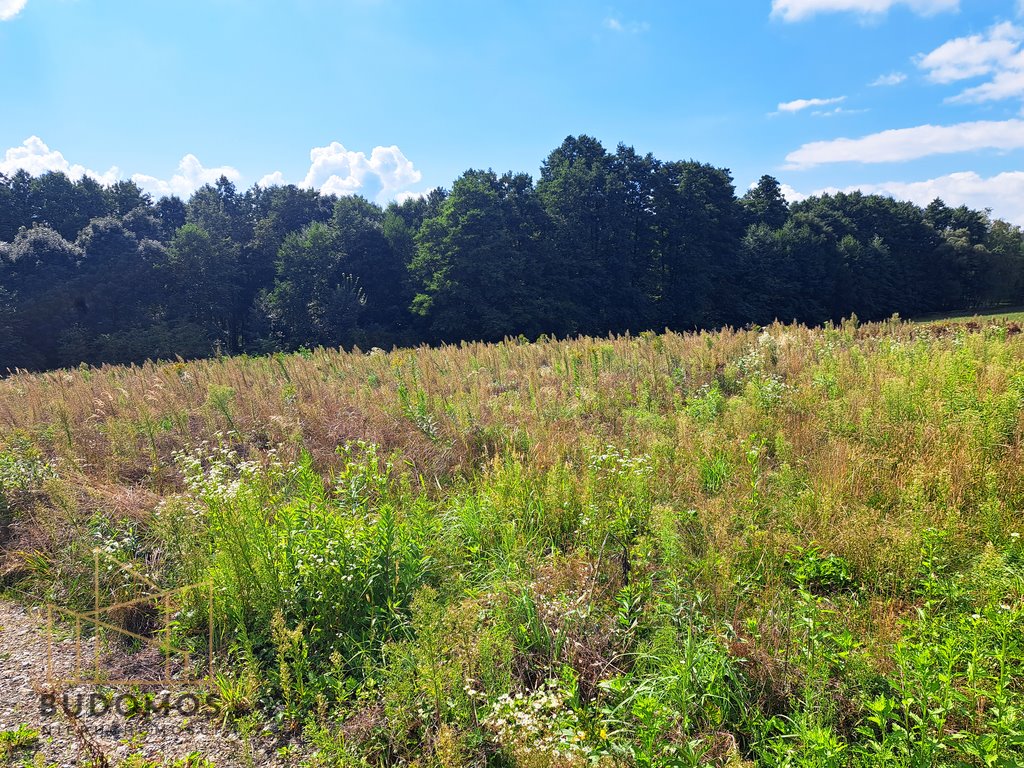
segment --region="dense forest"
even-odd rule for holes
[[[238,190],[226,178],[197,190],[187,202],[175,197],[153,200],[130,181],[104,187],[88,176],[74,182],[62,173],[0,175],[0,371],[244,353],[254,354],[316,346],[383,346],[525,337],[764,324],[777,318],[814,324],[855,314],[864,320],[1024,302],[1024,236],[1019,228],[965,207],[951,208],[938,199],[925,208],[879,196],[835,193],[789,204],[770,175],[739,197],[728,170],[693,161],[663,162],[621,144],[613,154],[592,137],[569,137],[545,159],[537,182],[526,174],[468,170],[447,190],[383,208],[360,197],[336,197],[293,186]]]

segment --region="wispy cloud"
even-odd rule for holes
[[[841,103],[846,99],[845,95],[839,97],[823,98],[798,99],[791,101],[778,104],[777,111],[781,113],[795,113],[809,108],[822,107]]]
[[[636,21],[625,21],[619,18],[610,16],[604,19],[603,24],[604,28],[617,33],[630,34],[638,34],[646,32],[650,29],[650,25],[646,22]]]
[[[1019,50],[1020,43],[1024,36],[1024,30],[1009,21],[994,26],[986,33],[956,38],[948,41],[929,53],[917,57],[917,66],[926,71],[929,79],[937,83],[948,83],[990,74],[1010,64]]]
[[[6,21],[12,19],[22,11],[26,4],[27,0],[0,0],[0,21]]]
[[[1011,22],[1004,22],[994,26],[985,33],[956,38],[945,43],[929,53],[918,57],[917,64],[933,82],[944,84],[981,77],[989,78],[987,82],[967,89],[947,100],[954,103],[978,103],[1024,97],[1024,28]]]
[[[772,15],[788,22],[800,21],[820,13],[835,12],[848,12],[866,16],[875,16],[887,13],[892,8],[898,5],[904,5],[920,15],[931,15],[946,11],[955,11],[959,9],[959,0],[772,0]]]
[[[839,188],[831,187],[816,191],[815,195],[842,192],[860,191],[866,194],[881,194],[925,206],[937,197],[952,206],[966,205],[975,209],[991,208],[995,216],[1018,225],[1024,225],[1024,171],[1005,172],[985,179],[973,170],[951,174],[923,181],[910,182],[894,181],[877,184],[865,184]],[[798,199],[806,197],[794,191]],[[787,192],[787,199],[794,200]]]
[[[983,121],[963,123],[947,126],[924,125],[910,128],[888,130],[855,139],[846,138],[808,143],[787,155],[787,169],[804,169],[831,163],[861,163],[866,164],[908,161],[933,155],[958,153],[989,149],[1006,151],[1024,148],[1024,120],[1013,119],[1004,121]]]
[[[841,107],[837,107],[830,110],[817,110],[811,113],[814,117],[830,117],[861,114],[868,112],[869,110],[865,108],[857,109],[846,109]]]
[[[868,85],[871,87],[890,87],[898,85],[906,81],[907,75],[902,72],[895,72],[880,76]]]

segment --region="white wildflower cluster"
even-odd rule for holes
[[[653,475],[654,469],[651,457],[647,453],[634,455],[627,449],[620,450],[613,446],[609,445],[604,448],[602,453],[591,456],[589,463],[591,470],[609,477],[633,477],[646,478]]]
[[[223,433],[217,433],[218,442],[214,446],[205,440],[190,451],[178,451],[173,454],[173,459],[184,476],[186,486],[195,496],[223,501],[230,501],[236,498],[241,490],[264,472],[265,467],[256,461],[242,460],[237,451],[225,444]],[[285,468],[274,448],[267,452],[268,463],[266,468],[279,471]]]
[[[742,356],[736,362],[736,366],[743,378],[756,374],[764,372],[766,368],[773,366],[778,362],[779,344],[771,334],[766,331],[760,334],[755,344]]]
[[[180,529],[184,526],[185,522],[189,521],[188,530],[193,530],[205,519],[205,512],[202,506],[195,499],[185,496],[161,497],[154,510],[153,514],[157,524],[168,524]]]
[[[793,388],[786,384],[778,374],[765,374],[756,376],[752,381],[755,402],[762,410],[770,412],[776,409],[782,403],[786,393]]]
[[[541,689],[530,693],[504,694],[496,700],[481,722],[501,746],[516,757],[517,761],[529,764],[541,758],[584,762],[593,752],[587,741],[587,736],[576,712],[566,705],[565,695],[559,688],[558,681],[550,680]]]
[[[96,514],[90,522],[91,534],[94,541],[93,551],[97,554],[100,568],[108,585],[127,590],[129,594],[138,589],[142,581],[157,582],[159,577],[150,567],[148,562],[141,558],[143,547],[137,526],[133,521],[123,520],[114,526],[108,518]]]
[[[302,539],[295,543],[291,555],[298,578],[295,586],[295,590],[310,588],[309,596],[318,601],[327,599],[328,595],[323,590],[323,584],[330,584],[335,591],[347,584],[353,584],[361,575],[360,564],[355,557],[353,536],[341,534],[325,539],[317,539],[313,541]]]
[[[126,523],[123,523],[113,530],[109,530],[106,525],[94,525],[92,535],[96,544],[95,549],[102,555],[108,556],[108,558],[119,561],[133,557],[139,547],[137,532],[134,527]]]

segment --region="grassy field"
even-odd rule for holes
[[[313,746],[311,765],[510,766],[1015,766],[1024,761],[1024,338],[1015,327],[982,321],[972,326],[891,323],[818,329],[784,326],[749,331],[481,345],[364,354],[320,350],[294,355],[19,375],[0,381],[0,476],[4,582],[24,599],[87,607],[92,599],[93,547],[165,587],[214,579],[215,646],[230,671],[217,679],[229,716],[241,725],[263,720]],[[105,600],[142,595],[138,583],[114,567],[101,575]],[[180,640],[205,647],[203,611],[196,608],[178,616]],[[126,612],[123,625],[143,629],[146,617]]]
[[[951,314],[934,315],[918,318],[914,322],[927,323],[938,323],[949,322],[958,323],[974,321],[981,322],[1013,323],[1018,324],[1024,322],[1024,305],[997,309],[984,310],[980,312],[963,312]]]

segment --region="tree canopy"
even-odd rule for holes
[[[237,188],[225,177],[196,191],[187,202],[174,196],[154,200],[129,180],[106,187],[87,177],[74,181],[61,173],[0,176],[0,371],[282,350],[316,345],[383,346],[525,337],[763,324],[776,319],[818,323],[855,314],[866,320],[1024,302],[1024,237],[1020,228],[978,211],[934,201],[925,207],[880,196],[838,192],[788,204],[778,181],[767,174],[738,197],[730,171],[692,160],[662,161],[621,144],[612,152],[591,136],[570,136],[544,159],[536,182],[528,174],[469,169],[446,189],[383,207],[360,197],[338,197],[292,186]]]

